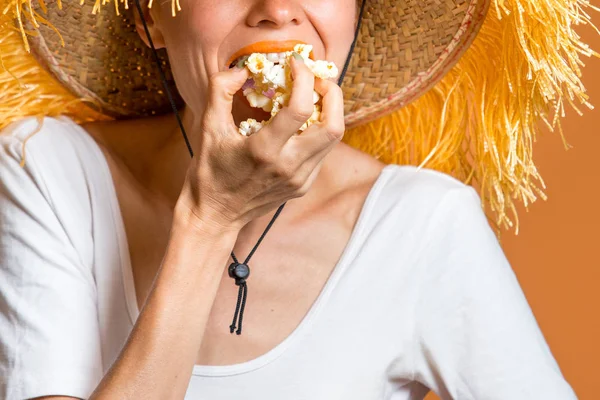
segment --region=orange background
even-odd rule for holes
[[[600,400],[600,164],[600,59],[584,57],[583,80],[595,110],[587,110],[582,117],[569,108],[563,123],[563,130],[572,148],[566,151],[558,133],[542,132],[534,149],[534,158],[547,187],[548,201],[538,200],[527,210],[519,209],[520,231],[517,237],[511,232],[504,233],[502,241],[507,256],[516,274],[543,333],[564,375],[581,400]],[[589,27],[578,30],[585,42],[600,53],[600,36]],[[594,12],[593,19],[599,27],[600,15]],[[431,393],[426,400],[439,399]]]

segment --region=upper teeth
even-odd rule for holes
[[[279,62],[281,60],[285,60],[286,56],[286,54],[285,52],[282,52],[278,53],[266,53],[266,56],[267,60],[268,60],[275,63]]]
[[[281,52],[277,53],[264,53],[266,57],[267,60],[274,63],[277,63],[286,59],[286,52]],[[233,63],[236,64],[244,57],[246,57],[250,55],[248,53],[247,55],[241,56]]]

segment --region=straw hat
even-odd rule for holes
[[[563,96],[567,96],[568,102],[589,105],[580,78],[580,55],[595,55],[573,30],[573,25],[590,23],[584,10],[590,4],[583,0],[367,0],[360,32],[343,85],[347,131],[343,141],[389,163],[414,164],[443,171],[479,188],[482,197],[497,221],[507,227],[514,224],[507,211],[514,211],[514,199],[528,204],[543,194],[539,187],[544,185],[532,161],[532,142],[537,131],[537,120],[548,121],[549,127],[559,127],[557,118],[564,110]],[[150,49],[145,46],[134,29],[133,6],[107,7],[98,13],[105,0],[80,5],[71,0],[61,5],[57,1],[33,3],[29,0],[0,0],[0,58],[0,129],[13,120],[29,115],[69,115],[79,122],[107,118],[127,118],[171,112]],[[164,49],[161,53],[163,65],[169,66]],[[176,90],[171,74],[167,73],[169,84]]]
[[[347,125],[358,124],[401,106],[417,97],[443,76],[454,64],[471,42],[482,24],[490,0],[410,0],[406,1],[384,0],[369,0],[363,16],[360,34],[343,84]],[[97,99],[98,111],[118,118],[142,116],[170,111],[170,104],[164,94],[151,51],[141,40],[135,30],[133,6],[121,11],[115,22],[114,10],[93,15],[93,4],[87,3],[81,6],[73,1],[65,2],[60,10],[57,2],[51,1],[45,18],[61,33],[65,46],[61,46],[61,37],[46,25],[39,28],[40,35],[30,40],[31,49],[37,60],[74,94]],[[169,66],[164,48],[161,53],[164,64]],[[174,83],[169,75],[170,82],[174,89]]]

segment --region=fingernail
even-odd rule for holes
[[[303,61],[303,57],[298,53],[296,52],[292,52],[292,56],[297,60],[299,61]]]
[[[243,69],[248,58],[248,56],[245,56],[241,58],[236,65],[236,68]]]

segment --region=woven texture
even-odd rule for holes
[[[163,89],[151,50],[141,40],[135,30],[133,14],[134,9],[122,10],[116,17],[114,8],[92,15],[92,3],[81,5],[75,2],[62,3],[62,9],[57,8],[57,3],[53,1],[47,4],[47,18],[58,31],[60,36],[52,28],[42,24],[39,29],[40,35],[30,38],[32,53],[44,68],[52,74],[76,96],[89,98],[94,109],[113,117],[137,117],[165,113],[172,110]],[[165,68],[171,92],[176,93],[175,85],[169,68]],[[168,66],[166,51],[159,48],[158,53],[164,66]],[[178,97],[179,105],[184,104]],[[42,12],[38,5],[36,11]]]
[[[368,6],[357,44],[351,60],[351,65],[344,79],[346,126],[350,127],[371,121],[411,102],[437,82],[455,63],[471,42],[482,24],[489,5],[488,1],[472,1],[462,0],[445,2],[426,0],[370,0]]]
[[[360,32],[342,87],[344,91],[346,123],[349,127],[372,120],[412,101],[438,81],[456,62],[459,56],[468,46],[481,26],[490,0],[450,0],[442,2],[438,0],[368,0]],[[150,50],[140,39],[133,24],[135,7],[120,10],[120,16],[116,16],[114,8],[108,7],[93,16],[91,3],[78,4],[71,1],[62,4],[62,11],[54,1],[47,3],[47,19],[60,33],[66,44],[63,48],[60,36],[44,24],[39,28],[41,35],[30,40],[32,52],[41,64],[77,96],[94,99],[94,108],[108,115],[119,118],[136,117],[169,112],[170,106],[166,97]],[[176,92],[165,51],[160,52],[173,93]]]

